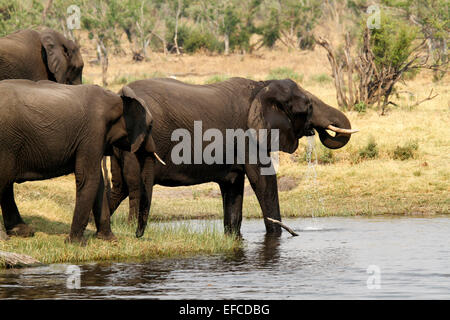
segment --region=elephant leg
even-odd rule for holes
[[[142,181],[140,202],[139,203],[139,207],[138,226],[136,232],[136,237],[138,238],[142,237],[145,231],[147,224],[151,206],[152,196],[154,181],[154,159],[147,157],[144,162],[142,171],[141,176]]]
[[[110,214],[113,215],[116,210],[119,206],[123,200],[127,198],[129,193],[128,188],[125,181],[122,168],[120,165],[119,161],[115,155],[110,157],[111,163],[111,173],[112,187],[109,200],[109,206]]]
[[[68,239],[69,242],[83,242],[83,234],[89,220],[89,215],[94,206],[94,202],[97,197],[100,182],[101,172],[100,164],[101,156],[97,159],[99,160],[77,159],[75,168],[76,188],[76,201],[73,219],[70,233]],[[91,165],[95,162],[95,166]]]
[[[239,174],[233,182],[224,182],[219,184],[221,191],[223,203],[224,215],[224,229],[226,234],[234,234],[241,237],[240,231],[242,219],[242,211],[244,188],[245,174]]]
[[[132,186],[134,187],[133,189],[129,191],[129,211],[128,220],[129,222],[137,219],[139,214],[140,204],[141,194],[143,191],[141,187],[141,185],[137,186]]]
[[[25,237],[30,237],[34,235],[34,230],[24,222],[21,217],[14,199],[14,194],[13,183],[9,183],[4,187],[1,202],[1,207],[6,230],[8,235],[11,235]]]
[[[107,201],[107,199],[103,177],[102,173],[100,176],[100,181],[96,197],[94,203],[93,207],[93,211],[97,232],[96,237],[100,239],[107,240],[115,240],[116,238],[111,230],[110,217],[109,207]]]
[[[272,218],[281,221],[277,184],[277,179],[276,174],[270,175],[261,175],[261,167],[257,165],[246,165],[246,173],[250,183],[257,197],[259,203],[261,207],[264,218]],[[267,234],[281,235],[281,227],[277,224],[272,223],[266,219],[264,219]]]

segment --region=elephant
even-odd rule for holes
[[[238,161],[236,152],[227,150],[237,141],[226,141],[226,145],[221,148],[224,155],[228,151],[232,161],[225,163],[218,161],[210,163],[192,161],[188,163],[173,159],[173,153],[178,144],[172,134],[179,129],[186,130],[191,136],[195,136],[195,123],[200,121],[203,129],[212,129],[226,136],[226,130],[267,130],[278,129],[278,148],[269,148],[268,143],[269,139],[257,141],[259,149],[267,154],[271,151],[283,151],[292,154],[297,148],[300,137],[313,135],[316,130],[322,143],[327,148],[335,149],[343,147],[357,130],[352,129],[349,120],[343,113],[327,104],[289,79],[264,81],[255,81],[243,78],[232,78],[226,81],[207,85],[199,85],[187,84],[174,79],[159,79],[136,80],[128,85],[140,98],[147,102],[155,121],[153,136],[157,151],[166,165],[121,150],[115,149],[111,158],[112,187],[109,198],[111,215],[126,197],[130,197],[130,215],[138,215],[137,237],[143,236],[147,222],[152,196],[152,187],[156,184],[167,186],[185,186],[211,182],[217,183],[220,187],[223,203],[225,233],[240,236],[245,175],[247,177],[260,205],[264,218],[270,218],[281,221],[276,172],[262,174],[267,165],[261,161],[249,161],[250,140],[247,144],[245,158]],[[280,225],[264,219],[266,233],[277,236],[281,234]],[[195,158],[195,141],[188,151],[189,157]],[[206,144],[204,140],[199,153],[206,151]],[[335,135],[328,134],[327,130],[336,131]]]
[[[35,81],[44,80],[49,80],[63,84],[72,84],[76,85],[82,83],[82,71],[84,65],[79,46],[74,42],[65,38],[62,34],[54,30],[47,28],[38,31],[29,29],[17,31],[0,39],[0,80],[9,79],[27,79]]]
[[[134,153],[141,153],[145,154],[154,152],[155,144],[150,135],[153,119],[146,102],[136,96],[132,89],[126,86],[117,94],[96,85],[79,85],[75,86],[60,84],[46,80],[35,82],[28,80],[2,80],[0,84],[0,162],[0,198],[4,224],[8,235],[33,236],[34,232],[21,218],[14,197],[14,183],[48,179],[74,173],[76,185],[76,201],[68,242],[84,242],[83,234],[89,220],[90,212],[93,212],[98,238],[107,240],[116,239],[111,230],[109,209],[104,191],[104,183],[101,167],[101,161],[104,155],[111,154],[113,146]]]

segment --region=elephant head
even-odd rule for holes
[[[79,45],[68,39],[58,32],[48,28],[40,31],[40,39],[42,46],[42,55],[49,74],[49,79],[63,84],[82,84],[82,72],[84,65],[81,54]]]
[[[112,116],[112,126],[108,133],[107,138],[108,144],[117,148],[134,153],[138,152],[144,152],[154,154],[156,149],[154,141],[150,134],[153,123],[153,118],[145,101],[135,95],[134,91],[126,85],[118,92],[122,101],[120,106],[113,111]]]
[[[314,135],[314,129],[319,133],[319,137],[323,145],[331,149],[335,149],[343,147],[349,141],[351,134],[357,132],[357,130],[352,130],[350,123],[346,116],[338,110],[328,105],[307,91],[301,88],[293,81],[289,79],[283,80],[273,80],[264,82],[264,86],[256,95],[252,101],[247,121],[248,128],[258,129],[279,129],[279,150],[290,153],[292,153],[298,148],[298,139],[304,136]],[[327,130],[336,132],[335,136],[330,135]]]

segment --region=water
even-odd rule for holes
[[[128,298],[135,299],[147,298],[156,299],[375,299],[450,299],[450,252],[449,247],[450,217],[422,218],[397,218],[393,217],[373,218],[333,218],[315,218],[317,224],[311,228],[311,219],[284,219],[285,223],[301,234],[297,237],[291,237],[286,231],[281,238],[266,237],[263,220],[243,220],[244,248],[233,255],[200,256],[184,259],[161,259],[140,263],[80,264],[79,289],[68,289],[68,265],[53,265],[30,269],[0,271],[0,299],[11,298],[32,299],[36,298],[65,299],[71,298],[108,299]],[[368,270],[379,270],[379,274],[368,273]],[[370,289],[374,284],[378,284],[380,289]],[[202,226],[205,221],[192,223]],[[220,226],[222,221],[214,221]]]
[[[307,166],[306,171],[304,175],[304,183],[309,185],[308,191],[306,197],[305,207],[309,208],[309,211],[312,218],[311,221],[312,226],[308,227],[313,229],[317,228],[317,221],[313,218],[315,217],[314,213],[324,213],[324,204],[323,199],[320,195],[318,187],[317,172],[316,168],[318,163],[317,151],[315,147],[315,136],[307,136],[307,141],[308,143],[306,153]]]

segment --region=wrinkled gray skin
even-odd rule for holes
[[[82,71],[84,65],[79,46],[74,42],[66,38],[58,32],[51,29],[46,28],[38,31],[26,29],[18,31],[0,39],[0,80],[9,79],[27,79],[35,81],[44,80],[49,80],[64,84],[82,84]]]
[[[182,186],[213,182],[219,183],[223,201],[225,233],[240,234],[245,175],[247,177],[256,195],[262,210],[263,216],[281,220],[278,196],[276,175],[261,175],[262,164],[225,164],[173,164],[171,160],[171,150],[179,141],[171,141],[172,132],[179,128],[188,129],[193,140],[194,121],[201,120],[204,133],[208,128],[215,128],[221,131],[225,138],[225,129],[280,129],[280,150],[291,154],[298,148],[298,139],[306,135],[314,135],[314,128],[319,134],[320,140],[326,147],[334,149],[342,147],[349,141],[350,135],[344,134],[329,135],[325,129],[329,124],[346,129],[351,129],[350,123],[343,113],[329,106],[291,80],[256,81],[240,78],[233,78],[227,81],[210,85],[195,85],[187,84],[171,79],[154,79],[137,81],[128,85],[141,98],[148,104],[155,121],[152,135],[156,144],[157,153],[167,165],[162,165],[151,157],[143,158],[117,149],[111,159],[111,165],[113,186],[110,198],[110,210],[112,214],[121,202],[130,195],[130,215],[138,215],[138,229],[135,235],[142,236],[146,225],[151,201],[153,184],[159,184],[165,186]],[[278,235],[282,232],[280,226],[264,219],[267,233]],[[203,148],[211,142],[203,142]],[[224,147],[224,160],[226,156]]]
[[[26,181],[43,180],[74,173],[76,180],[76,201],[69,241],[82,241],[83,233],[88,222],[90,211],[93,210],[98,237],[106,240],[115,238],[110,229],[110,216],[104,191],[104,184],[101,171],[101,159],[113,146],[133,152],[154,143],[148,135],[151,129],[152,118],[144,101],[136,97],[133,91],[125,86],[119,95],[94,85],[83,85],[73,86],[58,84],[50,81],[4,80],[0,82],[0,189],[1,208],[6,231],[9,235],[32,236],[34,231],[22,220],[14,199],[14,183],[21,183]]]

